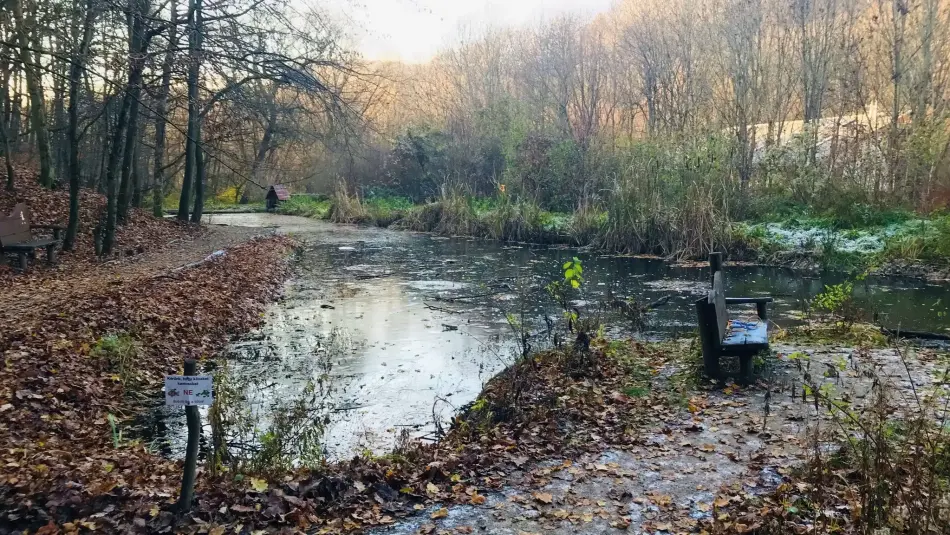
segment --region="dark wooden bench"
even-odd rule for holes
[[[768,349],[768,316],[767,305],[773,301],[772,297],[752,298],[726,298],[722,271],[714,271],[712,287],[708,294],[696,302],[696,308],[703,354],[704,371],[709,377],[720,378],[720,356],[734,356],[739,358],[740,366],[740,379],[744,382],[750,382],[752,378],[752,360],[755,355]],[[730,319],[728,305],[756,304],[757,319]]]
[[[56,249],[59,244],[59,234],[63,227],[56,225],[31,225],[29,208],[24,204],[17,204],[10,215],[0,219],[0,247],[3,253],[16,253],[19,260],[19,268],[25,271],[28,267],[28,259],[36,260],[36,249],[45,248],[47,261],[52,265],[56,260]],[[53,238],[47,238],[33,239],[32,229],[44,229],[53,231]]]

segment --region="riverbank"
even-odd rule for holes
[[[0,446],[3,462],[0,471],[0,532],[68,533],[89,530],[122,533],[139,531],[140,518],[149,518],[148,511],[168,506],[180,483],[180,467],[150,451],[149,445],[128,439],[121,431],[151,400],[161,396],[162,376],[180,372],[184,358],[202,359],[223,349],[232,336],[243,334],[258,324],[265,304],[277,297],[287,272],[286,259],[294,243],[259,229],[199,229],[181,226],[135,213],[119,239],[142,236],[128,255],[102,262],[88,256],[88,243],[53,268],[37,267],[24,274],[7,274],[0,292],[4,330],[0,339],[5,364],[0,371]]]
[[[458,195],[447,195],[429,204],[415,205],[403,198],[378,198],[364,199],[338,192],[330,199],[296,196],[279,207],[280,213],[328,220],[337,223],[366,225],[455,236],[468,236],[507,242],[574,246],[605,253],[650,255],[670,260],[702,260],[710,249],[723,251],[731,261],[815,271],[830,270],[859,272],[863,271],[935,281],[950,281],[950,216],[918,219],[903,213],[882,219],[846,221],[815,217],[788,217],[758,222],[732,222],[721,220],[706,224],[684,221],[638,221],[635,217],[622,226],[611,220],[609,212],[585,209],[569,213],[548,212],[533,204],[502,199],[476,199]]]

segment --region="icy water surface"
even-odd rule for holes
[[[323,378],[328,390],[318,417],[326,421],[324,454],[339,459],[367,449],[377,453],[389,451],[398,435],[432,436],[435,420],[445,421],[460,407],[474,400],[484,383],[511,361],[517,347],[505,314],[524,315],[537,336],[530,341],[534,348],[547,344],[545,316],[559,322],[560,313],[541,288],[560,277],[560,265],[575,255],[583,261],[586,279],[584,300],[575,305],[594,314],[609,291],[616,298],[634,298],[643,304],[671,295],[671,299],[651,315],[641,337],[662,338],[693,331],[695,302],[708,286],[708,271],[701,267],[673,267],[661,261],[591,254],[573,250],[499,244],[495,242],[338,225],[303,218],[266,214],[213,215],[210,223],[266,227],[294,235],[307,243],[298,257],[296,275],[286,284],[285,299],[269,308],[263,330],[231,345],[228,375],[247,383],[246,396],[252,411],[266,415],[274,402],[296,399],[305,388]],[[894,278],[871,278],[854,289],[860,304],[880,313],[886,324],[912,330],[950,332],[946,320],[937,315],[950,305],[950,287]],[[728,267],[727,291],[730,296],[775,296],[772,319],[780,325],[794,324],[803,305],[826,285],[842,281],[842,275],[817,276],[780,268]],[[150,420],[147,435],[168,437],[163,447],[169,455],[181,455],[183,414],[158,410]]]

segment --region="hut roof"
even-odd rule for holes
[[[272,185],[269,192],[273,192],[275,194],[278,200],[285,201],[290,199],[290,194],[286,187],[282,185]]]

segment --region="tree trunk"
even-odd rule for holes
[[[93,4],[94,0],[87,0],[80,43],[70,59],[69,82],[68,123],[67,135],[69,144],[69,218],[62,249],[68,251],[73,249],[78,232],[79,222],[79,202],[81,174],[79,151],[80,141],[78,103],[82,71],[91,42],[95,15]]]
[[[163,199],[167,181],[164,165],[166,137],[166,114],[175,50],[178,45],[178,35],[177,28],[174,22],[177,17],[177,2],[172,0],[170,8],[170,18],[172,22],[169,28],[169,37],[162,68],[161,85],[157,99],[155,114],[155,138],[153,162],[153,216],[158,217],[163,217]]]
[[[251,180],[258,185],[262,183],[258,177],[261,166],[272,148],[272,142],[275,132],[277,124],[277,110],[276,101],[277,100],[273,100],[268,115],[268,119],[262,139],[258,147],[251,169]],[[276,99],[276,85],[275,90],[272,96]],[[353,169],[351,164],[350,169]]]
[[[146,163],[142,161],[142,129],[140,128],[138,132],[134,146],[134,154],[132,166],[131,185],[132,193],[130,202],[132,207],[139,208],[142,206],[142,187],[143,167]]]
[[[6,189],[12,192],[15,188],[15,171],[12,164],[12,147],[10,142],[11,134],[10,129],[7,127],[10,115],[6,112],[9,108],[9,96],[10,64],[4,59],[0,61],[0,88],[0,95],[2,110],[0,113],[0,136],[2,138],[4,157],[7,176],[6,183]],[[3,15],[2,22],[7,23],[6,17]]]
[[[105,191],[107,198],[107,206],[106,221],[103,238],[103,255],[107,256],[111,254],[114,243],[117,218],[117,205],[116,176],[119,171],[119,160],[122,153],[123,143],[123,136],[131,103],[131,93],[127,88],[121,104],[113,133],[106,172]]]
[[[199,131],[198,83],[200,63],[200,36],[201,0],[190,0],[188,17],[189,37],[189,64],[187,81],[188,103],[188,120],[184,174],[177,218],[181,221],[188,221],[192,185],[195,172],[195,162]]]
[[[117,203],[117,217],[119,221],[124,223],[127,217],[132,192],[131,183],[132,170],[136,153],[137,131],[139,101],[141,93],[140,81],[142,76],[140,70],[135,82],[129,80],[130,105],[127,130],[123,153],[122,168]]]
[[[898,191],[898,179],[900,163],[900,134],[901,90],[903,82],[904,68],[903,59],[903,45],[906,23],[906,9],[900,0],[892,0],[893,32],[892,41],[891,76],[893,92],[892,96],[889,133],[889,170],[890,188],[893,193]],[[880,201],[880,190],[876,188],[874,201]]]
[[[139,104],[141,93],[142,77],[145,65],[145,56],[150,38],[146,34],[146,25],[145,18],[148,14],[149,0],[129,0],[129,28],[130,32],[129,51],[129,74],[126,95],[130,102],[127,130],[123,155],[121,177],[118,194],[117,215],[119,222],[124,222],[127,217],[132,192],[130,186],[133,162],[133,158],[136,154],[135,145],[138,139],[137,130],[138,126]]]
[[[53,186],[53,167],[43,94],[42,81],[39,67],[30,51],[29,30],[22,11],[21,0],[11,0],[10,4],[12,12],[17,24],[17,36],[19,47],[19,58],[25,74],[30,101],[30,117],[32,129],[36,140],[40,166],[40,183],[48,188]]]
[[[206,175],[206,163],[204,155],[204,150],[200,143],[196,142],[201,140],[201,126],[199,122],[197,130],[195,153],[196,175],[196,189],[195,193],[194,208],[191,217],[191,223],[200,223],[203,212],[204,195]]]

